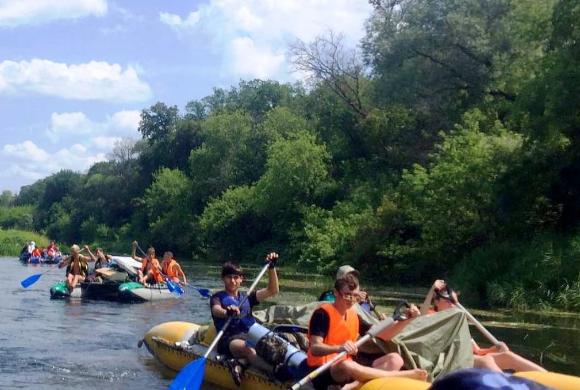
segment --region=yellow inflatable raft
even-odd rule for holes
[[[154,357],[164,365],[176,371],[181,370],[185,365],[202,356],[215,336],[215,328],[187,322],[166,322],[152,328],[145,334],[143,342]],[[547,372],[520,372],[515,375],[535,381],[549,387],[559,390],[580,390],[580,377]],[[425,382],[404,378],[383,378],[370,381],[363,385],[359,390],[378,390],[382,389],[397,390],[427,390],[431,384]],[[215,353],[211,353],[206,362],[205,380],[221,387],[234,390],[238,388],[233,381],[227,368],[215,359]],[[293,383],[280,383],[259,372],[251,369],[246,371],[242,384],[240,388],[244,390],[284,390],[289,388]]]
[[[580,390],[580,377],[573,376],[549,372],[535,372],[519,372],[514,375],[534,381],[552,389],[561,390]],[[430,384],[425,382],[421,382],[403,378],[394,378],[392,379],[376,379],[368,382],[359,389],[362,390],[379,390],[392,389],[425,390],[429,388]]]

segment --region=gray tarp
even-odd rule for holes
[[[473,357],[471,341],[466,315],[458,309],[451,309],[431,315],[419,317],[410,322],[405,329],[392,340],[387,342],[377,339],[377,344],[380,348],[373,351],[396,351],[404,358],[406,368],[422,368],[428,372],[431,380],[441,375],[460,368],[468,368],[473,367]],[[263,310],[255,312],[254,315],[260,322],[276,324],[293,324],[307,327],[312,313],[323,302],[315,302],[307,305],[297,306],[275,305]],[[369,324],[378,323],[376,319],[357,305],[357,309],[363,320]],[[366,345],[365,352],[369,352],[373,349]]]

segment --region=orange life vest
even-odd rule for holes
[[[164,280],[162,275],[161,274],[159,269],[155,265],[153,261],[157,259],[149,259],[148,257],[144,257],[142,261],[142,265],[141,270],[143,274],[143,275],[147,275],[150,271],[151,272],[154,278],[156,283],[160,283]]]
[[[347,310],[345,318],[337,311],[333,304],[328,303],[326,304],[322,304],[319,308],[324,310],[329,315],[329,327],[328,332],[323,341],[326,345],[342,345],[347,341],[357,341],[359,334],[359,319],[356,310],[352,308]],[[310,367],[315,367],[320,366],[333,358],[337,353],[330,354],[323,356],[314,356],[309,348],[307,358],[307,362]],[[312,346],[311,336],[308,332],[308,337]]]
[[[33,250],[31,255],[34,257],[39,257],[43,254],[42,253],[39,248],[36,248]]]
[[[178,263],[173,259],[169,260],[171,261],[166,262],[164,261],[161,263],[162,267],[162,273],[172,280],[178,282],[179,280],[179,275],[177,271],[178,267],[177,268]]]

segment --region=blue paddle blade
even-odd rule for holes
[[[169,291],[174,294],[178,296],[182,295],[183,294],[183,290],[179,285],[172,281],[168,279],[166,279],[166,283]]]
[[[199,390],[204,379],[206,359],[202,357],[190,363],[181,370],[169,386],[168,389],[171,390]]]
[[[211,293],[209,289],[203,288],[195,288],[200,294],[202,296],[205,298],[209,298],[211,297]]]
[[[34,274],[25,279],[21,281],[21,285],[23,288],[27,288],[33,284],[38,281],[38,279],[43,275],[41,274]]]

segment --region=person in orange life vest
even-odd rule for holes
[[[224,285],[224,290],[215,293],[210,299],[211,314],[217,331],[221,330],[229,317],[234,317],[217,346],[218,353],[236,358],[246,358],[252,366],[256,367],[266,372],[272,372],[271,367],[258,356],[255,349],[246,345],[247,333],[250,327],[256,322],[252,314],[252,308],[259,303],[277,294],[279,290],[278,276],[275,268],[278,257],[277,253],[273,252],[266,255],[266,260],[270,265],[268,272],[268,287],[253,291],[249,296],[239,290],[244,280],[242,268],[230,262],[226,262],[222,268],[221,275]],[[236,384],[240,384],[244,369],[236,359],[227,361],[231,373]]]
[[[77,284],[84,281],[88,273],[88,262],[93,260],[89,257],[86,257],[80,254],[81,251],[78,245],[75,244],[70,247],[71,254],[64,259],[59,265],[59,268],[66,266],[66,281],[69,291],[73,290]],[[85,245],[83,249],[88,249],[88,246]]]
[[[32,252],[31,256],[34,257],[41,257],[42,253],[42,248],[40,247],[35,247]]]
[[[173,253],[167,250],[164,254],[163,259],[161,263],[162,274],[164,275],[172,281],[179,283],[182,282],[183,284],[187,283],[186,277],[182,269],[178,263],[173,257]],[[184,280],[180,281],[180,276]]]
[[[474,358],[474,368],[483,368],[498,372],[505,370],[526,371],[547,371],[538,365],[509,350],[506,344],[502,342],[496,346],[483,349],[472,339]],[[421,307],[421,314],[431,314],[455,307],[458,300],[457,294],[446,284],[444,280],[436,280],[430,289]],[[433,309],[430,308],[433,303]]]
[[[324,389],[332,385],[345,385],[342,389],[352,389],[369,380],[382,377],[405,377],[422,380],[426,380],[427,372],[419,369],[400,371],[404,363],[400,355],[396,353],[390,353],[374,361],[371,367],[364,366],[354,361],[351,357],[357,354],[358,349],[355,343],[361,333],[366,333],[367,329],[361,327],[361,322],[353,306],[359,299],[359,285],[358,278],[351,273],[342,278],[335,281],[334,294],[336,298],[335,302],[322,304],[313,314],[310,320],[308,337],[310,341],[307,361],[310,368],[315,369],[330,360],[339,352],[346,351],[348,356],[314,379],[313,384],[316,389]],[[411,319],[420,314],[417,307],[413,305],[407,312],[409,320],[397,321],[376,336],[384,340],[389,340],[405,328]]]
[[[131,257],[135,260],[141,262],[142,266],[138,273],[138,279],[141,284],[155,284],[162,283],[164,279],[161,273],[161,267],[159,262],[156,256],[154,247],[148,247],[146,256],[142,258],[137,256],[136,255],[136,249],[138,245],[137,241],[132,242],[132,253]]]

